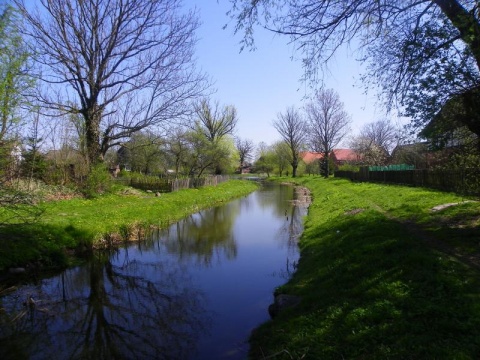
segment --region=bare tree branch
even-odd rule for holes
[[[193,11],[183,11],[180,0],[154,0],[150,1],[132,0],[92,1],[58,0],[38,0],[40,8],[27,6],[24,0],[14,0],[26,21],[25,34],[30,38],[32,49],[37,53],[41,72],[39,76],[48,91],[38,97],[46,109],[81,114],[85,120],[88,157],[92,163],[101,160],[113,141],[149,127],[158,126],[185,113],[189,107],[185,104],[203,93],[208,85],[205,76],[196,72],[192,55],[196,41],[195,32],[199,25],[197,14]]]

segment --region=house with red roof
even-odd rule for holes
[[[334,149],[330,154],[330,158],[332,159],[336,166],[347,164],[357,164],[361,163],[361,155],[353,150],[349,149]],[[323,153],[313,152],[305,152],[301,154],[301,156],[303,161],[307,164],[323,159]]]

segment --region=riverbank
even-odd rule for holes
[[[296,179],[295,183],[309,188],[313,198],[300,242],[301,257],[296,272],[291,280],[277,290],[277,294],[287,294],[300,297],[300,304],[279,313],[275,318],[255,330],[250,339],[250,359],[405,359],[480,359],[480,204],[453,194],[417,188],[366,183],[352,183],[347,180],[305,177]],[[446,203],[452,206],[437,207]]]
[[[15,268],[24,269],[41,267],[43,269],[65,267],[75,262],[76,256],[95,248],[103,248],[127,241],[134,241],[145,236],[150,229],[166,227],[188,215],[248,194],[256,189],[259,185],[251,181],[232,180],[218,185],[157,195],[124,187],[113,194],[103,195],[93,199],[74,199],[46,202],[36,205],[42,212],[42,216],[35,222],[27,224],[15,224],[0,226],[0,271]]]

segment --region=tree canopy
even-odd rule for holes
[[[0,7],[0,113],[0,143],[8,136],[13,126],[17,124],[20,120],[19,111],[22,105],[25,104],[25,93],[32,85],[32,80],[27,71],[29,63],[30,54],[27,50],[17,25],[19,21],[18,16],[13,7],[8,5]]]
[[[23,0],[13,0],[25,19],[25,33],[36,56],[39,67],[38,76],[46,88],[37,97],[44,111],[51,110],[58,114],[66,113],[81,114],[85,122],[85,135],[88,157],[91,163],[101,161],[108,148],[118,144],[125,138],[140,130],[161,125],[184,114],[188,109],[188,103],[201,94],[207,85],[204,76],[195,69],[193,54],[196,41],[195,32],[199,25],[197,14],[193,11],[184,11],[181,0],[116,0],[106,1],[38,0],[32,6]]]
[[[368,65],[364,80],[368,86],[380,86],[387,106],[399,105],[405,115],[412,117],[414,127],[420,127],[430,120],[452,96],[467,92],[479,85],[480,53],[480,14],[478,1],[468,0],[405,0],[400,2],[393,0],[354,0],[350,1],[332,0],[230,0],[233,5],[229,15],[236,21],[236,31],[244,33],[243,46],[254,46],[254,30],[257,25],[290,37],[301,55],[306,77],[316,80],[319,73],[342,45],[349,43],[357,46],[359,58]],[[479,135],[480,127],[478,120],[466,124],[470,130]]]

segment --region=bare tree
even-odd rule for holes
[[[208,99],[203,99],[194,104],[196,120],[195,124],[199,125],[207,139],[212,143],[226,135],[233,134],[238,121],[237,112],[234,106],[229,105],[221,106],[217,100],[213,105],[212,105]]]
[[[107,150],[135,132],[170,121],[184,114],[188,110],[187,102],[200,95],[207,85],[205,77],[195,70],[193,59],[195,32],[199,25],[196,12],[181,9],[181,0],[121,0],[99,1],[55,0],[38,0],[35,6],[26,5],[26,0],[14,0],[24,17],[26,24],[25,31],[36,54],[41,71],[38,75],[47,89],[37,96],[44,110],[82,115],[85,122],[85,137],[90,163],[101,162]]]
[[[323,153],[324,171],[325,178],[329,176],[329,156],[333,150],[347,134],[350,129],[349,126],[352,120],[344,109],[344,105],[340,100],[339,95],[332,89],[322,89],[315,94],[315,99],[306,105],[306,112],[309,124],[309,138],[311,146],[315,152]]]
[[[398,139],[400,134],[400,130],[396,126],[386,119],[382,119],[372,123],[368,123],[364,125],[360,132],[360,135],[365,138],[370,139],[372,143],[374,143],[381,148],[389,155],[393,149],[397,144]]]
[[[284,113],[278,113],[276,122],[274,121],[273,125],[289,148],[291,153],[290,163],[292,167],[292,177],[296,177],[297,173],[297,168],[299,163],[300,153],[304,146],[307,138],[307,125],[299,111],[293,107],[288,107]]]
[[[470,0],[386,0],[382,1],[370,0],[335,1],[325,0],[277,0],[230,0],[232,7],[230,15],[236,22],[236,31],[244,33],[243,46],[254,46],[253,35],[256,24],[289,37],[301,54],[306,77],[316,80],[319,69],[323,69],[341,46],[348,43],[359,44],[360,58],[368,63],[366,85],[381,86],[389,106],[399,101],[406,113],[413,118],[417,127],[429,122],[451,96],[461,95],[470,115],[461,119],[473,133],[480,134],[480,119],[478,105],[480,97],[480,14],[478,1]]]
[[[180,128],[176,128],[171,130],[167,138],[166,151],[171,163],[174,166],[175,176],[177,178],[183,165],[187,163],[187,160],[189,152],[188,134],[184,130]]]
[[[239,165],[240,171],[245,164],[245,162],[249,159],[251,159],[254,148],[254,144],[251,140],[247,139],[236,138],[235,141],[235,145],[239,155]]]
[[[383,119],[372,123],[365,124],[361,130],[359,136],[355,137],[350,141],[350,145],[357,153],[361,155],[364,163],[374,165],[384,165],[388,160],[389,156],[399,141],[400,137],[400,130],[396,127],[387,119]]]

